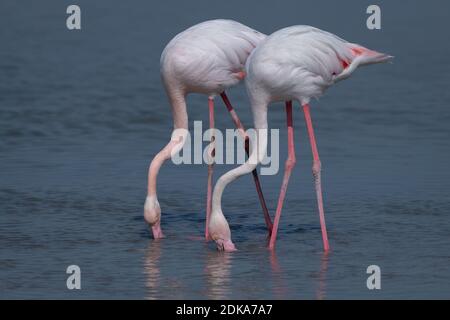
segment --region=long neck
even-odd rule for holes
[[[185,98],[185,94],[177,90],[178,91],[168,89],[167,91],[169,100],[171,107],[173,118],[174,129],[188,129],[188,118],[186,102]]]
[[[170,104],[171,106],[173,118],[173,123],[174,129],[172,133],[171,139],[167,145],[155,156],[150,165],[148,181],[148,195],[152,196],[156,196],[157,176],[161,167],[167,159],[168,160],[174,154],[180,151],[186,141],[188,126],[188,118],[185,98],[184,94],[167,90]]]
[[[221,200],[224,189],[228,184],[245,174],[252,172],[263,159],[266,153],[268,140],[267,123],[267,104],[252,104],[252,109],[255,127],[255,134],[251,146],[251,152],[247,161],[240,166],[226,173],[218,180],[214,189],[212,204],[213,212],[221,212]]]
[[[267,129],[268,127],[267,118],[268,106],[268,102],[264,102],[252,101],[251,106],[252,113],[253,117],[254,127],[256,129]]]

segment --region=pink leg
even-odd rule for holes
[[[293,168],[296,162],[295,150],[293,130],[292,105],[292,101],[287,101],[286,104],[287,124],[288,136],[288,158],[285,164],[285,170],[282,184],[278,201],[276,213],[273,226],[272,233],[270,240],[269,247],[272,251],[274,249],[276,240],[277,232],[284,200],[287,189],[290,176]]]
[[[248,157],[249,153],[249,140],[246,135],[245,130],[242,124],[230,102],[225,92],[221,92],[221,96],[234,122],[236,127],[239,131],[242,137],[245,137],[245,150]],[[273,226],[268,210],[262,190],[256,168],[252,173],[254,181],[262,208],[267,228],[270,236]]]
[[[313,169],[312,167],[317,198],[319,213],[320,222],[322,234],[324,249],[326,251],[330,250],[329,246],[326,227],[323,205],[323,201],[321,185],[321,163],[320,161],[317,147],[310,114],[310,108],[308,104],[304,104],[303,107],[308,132],[313,156]]]
[[[210,239],[209,232],[208,227],[209,229],[209,222],[211,214],[212,206],[212,182],[213,170],[214,162],[211,162],[208,166],[207,194],[206,213],[205,237],[206,241]],[[214,100],[210,97],[208,100],[209,113],[209,117],[210,129],[214,129]],[[213,134],[211,139],[210,150],[209,149],[210,160],[214,161],[214,148],[212,145],[215,138]]]

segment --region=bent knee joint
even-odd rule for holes
[[[207,151],[206,156],[207,154],[206,160],[208,165],[214,165],[215,161],[215,145],[210,145],[210,146]]]
[[[292,158],[288,158],[285,163],[286,170],[287,169],[292,170],[296,164],[296,158],[294,157]]]
[[[320,160],[316,160],[318,161],[314,161],[313,164],[312,169],[313,175],[315,178],[320,176],[321,168],[321,164]]]

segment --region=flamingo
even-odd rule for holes
[[[291,172],[296,162],[292,114],[292,100],[298,101],[303,108],[313,157],[313,164],[312,169],[314,180],[324,249],[326,253],[330,250],[326,228],[322,196],[321,179],[321,164],[311,119],[309,102],[312,98],[316,98],[322,95],[328,87],[341,80],[348,78],[355,70],[359,66],[384,62],[391,60],[392,56],[371,50],[359,45],[348,42],[328,32],[309,26],[291,26],[275,32],[260,43],[247,60],[246,67],[247,76],[245,81],[251,105],[256,135],[256,146],[252,150],[247,162],[221,176],[218,180],[214,189],[210,229],[211,237],[216,243],[218,250],[231,251],[236,250],[231,238],[231,234],[228,223],[222,212],[221,203],[222,195],[225,187],[237,178],[254,170],[264,157],[267,147],[267,119],[268,105],[275,101],[285,101],[285,107],[287,116],[288,146],[288,155],[285,165],[284,175],[278,200],[277,207],[269,243],[269,249],[274,249],[280,217]]]
[[[214,99],[216,95],[220,95],[241,135],[245,138],[245,130],[224,91],[238,83],[245,78],[245,63],[251,51],[267,36],[236,21],[220,19],[203,22],[193,26],[175,36],[167,45],[162,53],[160,61],[161,76],[172,110],[174,128],[170,141],[153,159],[149,167],[147,195],[144,206],[144,218],[151,227],[154,239],[158,239],[164,237],[160,226],[161,210],[157,197],[157,175],[163,163],[173,155],[181,150],[186,140],[188,125],[188,119],[186,103],[186,95],[190,93],[199,93],[208,95],[208,103],[210,128],[214,128]],[[209,239],[208,227],[211,209],[212,184],[214,145],[212,136],[212,142],[208,151],[209,159],[208,172],[205,238]],[[271,230],[272,224],[262,192],[256,169],[253,173],[254,179],[268,229]],[[245,148],[248,155],[248,141]]]

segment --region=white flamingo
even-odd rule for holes
[[[228,224],[222,212],[221,201],[223,190],[232,181],[241,176],[254,170],[266,153],[267,145],[267,119],[268,105],[275,101],[286,101],[286,105],[288,136],[288,156],[285,166],[285,170],[269,245],[270,250],[274,248],[283,204],[288,183],[291,172],[296,162],[294,144],[292,117],[292,100],[299,101],[303,108],[313,155],[313,172],[324,248],[328,252],[329,247],[324,214],[321,185],[321,165],[311,120],[309,103],[311,98],[319,97],[331,85],[350,76],[358,66],[384,62],[391,60],[391,56],[371,50],[356,44],[350,43],[332,34],[310,26],[292,26],[277,31],[260,43],[247,60],[246,67],[247,76],[246,83],[254,119],[254,126],[257,133],[256,146],[252,151],[247,162],[221,176],[214,187],[212,213],[210,221],[210,236],[215,240],[219,250],[231,251],[235,250]]]
[[[240,132],[245,136],[245,131],[226,95],[225,90],[235,85],[245,77],[245,63],[249,55],[259,42],[267,36],[261,33],[235,21],[218,19],[203,22],[193,26],[174,37],[165,48],[161,56],[161,76],[172,110],[174,129],[170,142],[155,156],[150,165],[148,176],[148,191],[144,207],[144,219],[150,224],[155,239],[164,237],[160,225],[161,211],[157,196],[156,186],[157,175],[163,163],[180,150],[184,145],[188,127],[188,117],[186,107],[186,95],[190,93],[200,93],[208,95],[209,115],[210,127],[214,128],[214,97],[220,94]],[[208,229],[211,205],[213,164],[208,165],[208,184],[205,235],[206,239],[209,239]],[[253,175],[269,232],[273,226],[267,210],[257,174],[255,169]],[[212,146],[209,151],[211,161],[214,151]],[[248,154],[248,143],[246,149]]]

